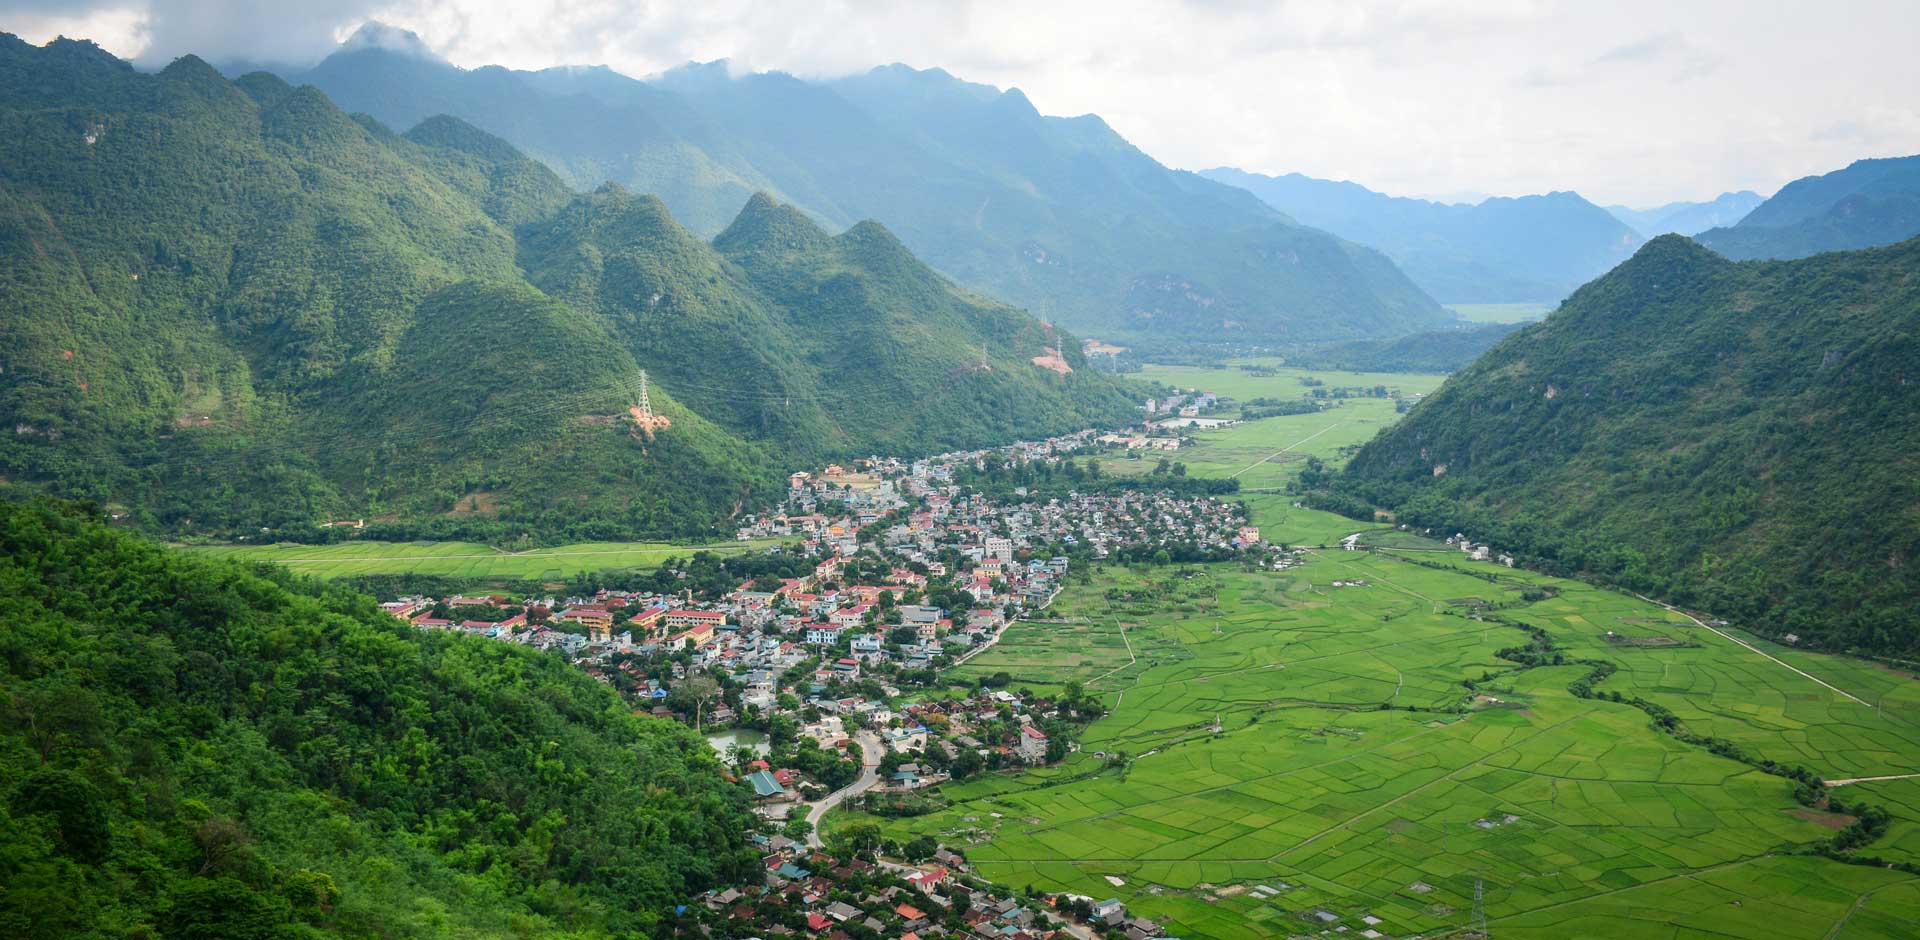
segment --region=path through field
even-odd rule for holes
[[[1326,427],[1315,433],[1273,453],[1231,474],[1229,478],[1237,478],[1242,474],[1276,458],[1340,426],[1339,422]]]
[[[1658,605],[1671,612],[1679,614],[1695,624],[1720,636],[1785,668],[1864,706],[1875,708],[1872,704],[1773,656],[1739,638],[1720,630],[1669,604],[1634,594],[1639,598]]]
[[[1914,774],[1905,774],[1872,776],[1831,780],[1823,780],[1822,785],[1829,788],[1853,784],[1874,782],[1920,778],[1920,773]]]

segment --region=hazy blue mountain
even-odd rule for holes
[[[1802,178],[1789,184],[1734,225],[1703,232],[1698,240],[1724,255],[1736,259],[1792,259],[1828,251],[1850,250],[1890,244],[1920,235],[1920,155],[1905,157],[1861,160],[1833,173]]]
[[[1447,324],[1449,315],[1380,253],[1296,222],[1238,189],[1169,169],[1129,144],[1097,117],[1043,117],[1020,92],[964,82],[942,71],[890,66],[827,83],[777,73],[733,75],[725,63],[690,65],[643,82],[597,67],[518,72],[492,67],[465,71],[434,60],[383,34],[383,42],[355,41],[310,70],[284,75],[322,88],[344,107],[401,127],[446,112],[500,136],[551,166],[578,190],[610,181],[659,197],[694,233],[710,237],[725,228],[754,192],[764,192],[836,230],[870,217],[884,223],[909,249],[965,286],[1015,303],[1053,322],[1086,332],[1172,342],[1308,341],[1400,335]]]
[[[1636,209],[1621,205],[1606,206],[1606,210],[1647,238],[1665,234],[1695,235],[1713,228],[1735,225],[1766,198],[1750,190],[1724,193],[1707,202],[1679,201],[1648,209]]]
[[[1355,183],[1323,180],[1296,174],[1275,177],[1223,167],[1201,172],[1204,177],[1244,188],[1297,221],[1382,250],[1428,293],[1449,303],[1552,302],[1628,257],[1643,240],[1631,227],[1572,191],[1512,198],[1496,197],[1473,204],[1449,204],[1382,194]]]

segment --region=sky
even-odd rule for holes
[[[736,70],[781,70],[804,76],[833,76],[894,62],[944,69],[969,80],[1019,88],[1048,115],[1098,114],[1133,143],[1168,165],[1192,170],[1226,164],[1257,172],[1349,179],[1390,194],[1456,199],[1574,189],[1596,202],[1644,207],[1748,188],[1767,195],[1792,178],[1835,170],[1861,157],[1920,154],[1920,60],[1911,47],[1920,30],[1920,3],[1913,0],[1579,0],[1057,0],[1047,3],[996,0],[748,2],[741,0],[316,0],[0,0],[0,28],[39,43],[60,35],[92,39],[113,53],[153,68],[189,51],[207,59],[308,64],[372,19],[414,31],[439,55],[460,67],[604,64],[631,75],[647,76],[689,61],[729,59]]]

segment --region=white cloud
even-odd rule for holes
[[[35,40],[93,25],[103,46],[153,64],[190,50],[209,58],[311,59],[370,17],[415,30],[438,52],[460,65],[608,64],[631,74],[650,74],[690,60],[731,59],[736,69],[781,69],[804,75],[842,74],[893,61],[941,67],[970,80],[1018,86],[1047,114],[1097,113],[1144,150],[1175,166],[1237,165],[1248,169],[1353,179],[1395,194],[1579,190],[1597,201],[1648,204],[1742,188],[1770,191],[1793,177],[1836,168],[1862,156],[1920,152],[1920,60],[1906,47],[1920,30],[1920,6],[1904,0],[1844,0],[1838,3],[1626,0],[1606,5],[1560,0],[1067,0],[1041,5],[995,0],[907,3],[612,0],[337,0],[277,5],[228,0],[30,0],[10,6],[0,0],[0,22]]]

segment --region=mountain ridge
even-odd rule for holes
[[[871,218],[884,224],[921,258],[966,288],[1010,301],[1066,328],[1182,343],[1296,341],[1393,335],[1449,322],[1446,312],[1372,250],[1296,224],[1242,192],[1161,166],[1093,117],[1057,118],[1041,115],[1023,93],[965,83],[946,72],[889,67],[818,83],[779,73],[732,75],[724,65],[683,66],[642,82],[596,66],[517,72],[491,67],[465,71],[366,48],[336,53],[308,70],[282,70],[283,77],[321,87],[346,107],[403,127],[440,112],[458,116],[552,165],[574,188],[591,189],[608,180],[660,196],[689,229],[709,237],[723,231],[753,192],[764,192],[837,229]],[[1202,300],[1170,306],[1139,285],[1168,278],[1202,288]]]
[[[1297,220],[1378,249],[1394,259],[1425,291],[1450,303],[1553,302],[1625,258],[1643,239],[1614,216],[1569,190],[1521,197],[1491,197],[1474,204],[1448,203],[1383,195],[1354,182],[1319,180],[1296,172],[1273,177],[1224,166],[1200,172],[1200,176],[1243,189]]]
[[[552,171],[497,138],[453,118],[429,117],[402,134],[341,110],[318,90],[258,74],[230,82],[195,58],[146,75],[72,46],[37,47],[0,42],[0,76],[58,78],[62,108],[35,107],[39,92],[0,82],[0,245],[19,275],[1,285],[0,411],[12,433],[0,437],[0,473],[16,483],[109,502],[144,527],[181,533],[287,531],[342,517],[386,517],[390,536],[727,537],[733,515],[777,496],[789,461],[837,460],[882,449],[906,455],[1057,433],[1132,419],[1132,400],[1118,380],[1079,368],[1065,377],[1033,365],[1053,331],[1015,309],[960,291],[864,227],[852,236],[874,250],[851,256],[824,238],[786,261],[784,299],[755,284],[755,259],[730,259],[679,225],[660,201],[616,188],[576,194]],[[829,278],[868,286],[872,313],[897,331],[849,339],[838,361],[800,354],[835,340],[804,335]],[[672,419],[671,433],[643,434],[628,416],[644,369],[651,371],[653,408]],[[883,418],[902,401],[918,402],[921,421],[894,427]],[[856,369],[865,395],[843,394],[837,369]],[[985,355],[993,368],[954,379],[948,373]],[[887,288],[910,284],[923,317]],[[860,359],[884,347],[900,355]]]
[[[1853,250],[1891,244],[1920,235],[1920,155],[1902,157],[1861,159],[1833,172],[1794,180],[1733,225],[1702,232],[1697,239],[1722,254],[1738,260],[1803,258],[1820,252]]]
[[[1555,571],[1589,575],[1728,617],[1759,633],[1828,648],[1910,653],[1920,645],[1913,566],[1920,501],[1914,454],[1920,428],[1907,419],[1920,408],[1920,241],[1783,262],[1735,262],[1679,235],[1649,241],[1630,261],[1578,291],[1547,319],[1511,334],[1357,452],[1338,482],[1340,493],[1395,510],[1402,522],[1465,534]]]

